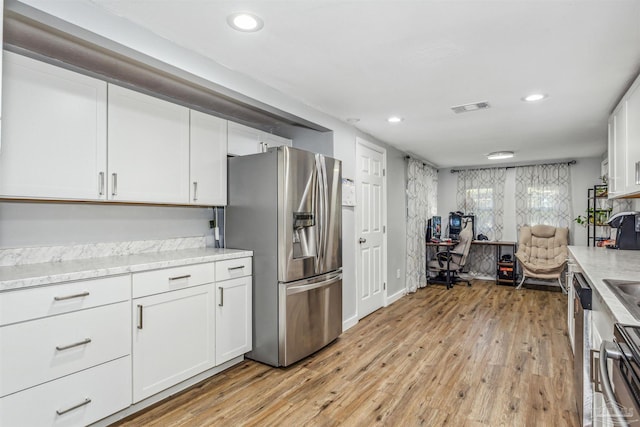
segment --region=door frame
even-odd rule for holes
[[[355,182],[358,196],[360,190],[360,186],[358,168],[360,146],[382,153],[383,170],[382,185],[382,210],[381,214],[383,229],[382,250],[383,252],[382,259],[383,299],[383,303],[382,308],[388,305],[388,291],[387,287],[388,281],[387,272],[388,268],[387,249],[387,177],[386,173],[387,167],[387,150],[383,147],[366,140],[360,137],[356,137],[355,157],[356,161]],[[355,204],[355,232],[353,237],[356,250],[356,266],[355,270],[356,282],[356,316],[359,322],[360,318],[360,291],[361,287],[359,269],[360,256],[359,255],[360,246],[358,241],[359,237],[358,227],[359,227],[362,210],[362,206],[359,202]]]

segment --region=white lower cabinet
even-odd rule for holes
[[[130,275],[122,275],[92,280],[72,282],[0,293],[0,399],[0,426],[81,426],[96,422],[131,405],[131,358]]]
[[[215,366],[214,335],[213,284],[206,284],[135,299],[132,305],[134,323],[133,330],[133,401],[137,402]]]
[[[0,386],[0,397],[48,381],[130,354],[129,313],[129,301],[76,312],[16,324],[0,328],[0,363],[2,375]]]
[[[228,280],[216,283],[216,348],[216,364],[221,364],[236,357],[240,356],[252,349],[252,276],[246,276],[241,278]]]
[[[0,399],[0,425],[10,427],[14,426],[27,427],[56,426],[85,426],[104,418],[131,405],[131,361],[129,355],[61,378]]]

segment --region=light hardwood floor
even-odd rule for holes
[[[572,381],[573,362],[566,331],[566,297],[559,292],[525,289],[517,291],[510,287],[497,286],[491,282],[474,282],[473,286],[458,285],[449,291],[439,286],[430,286],[368,316],[343,334],[335,343],[293,366],[285,369],[276,369],[251,361],[246,361],[155,407],[120,424],[124,426],[330,426],[334,425],[357,426],[383,425],[390,426],[579,426]]]

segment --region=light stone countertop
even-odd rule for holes
[[[0,267],[0,292],[63,282],[98,278],[107,276],[131,273],[164,268],[247,257],[253,255],[252,251],[233,249],[197,248],[190,249],[145,253],[119,256],[112,256],[56,262],[52,262]]]
[[[569,251],[592,286],[593,291],[599,294],[601,298],[608,307],[616,322],[628,324],[640,324],[620,301],[610,288],[602,280],[606,279],[640,281],[640,250],[617,250],[598,247],[570,246]]]

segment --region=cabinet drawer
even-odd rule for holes
[[[0,293],[0,326],[23,321],[90,308],[111,303],[129,300],[130,296],[130,275],[122,275],[93,280],[81,281]]]
[[[0,397],[35,385],[130,354],[130,318],[130,304],[129,301],[16,324],[0,328],[0,371],[2,378],[0,385]]]
[[[0,399],[0,426],[86,426],[127,407],[131,404],[131,372],[130,357],[127,356],[33,388]]]
[[[252,275],[252,258],[249,257],[234,259],[216,262],[215,273],[216,281],[220,281]]]
[[[213,263],[204,263],[144,272],[133,274],[133,298],[149,295],[210,283],[214,281],[214,268]]]

